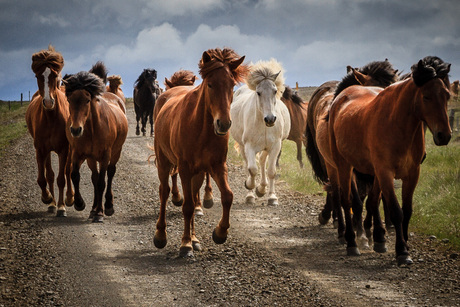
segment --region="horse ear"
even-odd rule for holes
[[[174,87],[173,86],[173,85],[170,80],[168,80],[165,76],[165,85],[170,88]]]
[[[196,76],[193,76],[192,79],[193,84],[196,80]]]
[[[353,69],[349,64],[346,68],[347,68],[347,74],[351,72]]]
[[[242,64],[245,58],[245,56],[242,56],[240,59],[236,60],[230,62],[229,67],[232,69],[230,70],[235,70],[236,68]]]
[[[212,58],[211,57],[207,51],[204,51],[202,57],[203,64],[204,63],[210,62]]]
[[[352,73],[357,81],[362,85],[366,85],[368,80],[369,80],[369,77],[366,75],[353,68],[352,69]]]
[[[449,73],[450,71],[451,64],[449,62],[446,73]]]
[[[270,78],[271,79],[274,81],[275,81],[277,77],[278,77],[281,72],[281,69],[279,72],[271,75]]]

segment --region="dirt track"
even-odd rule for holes
[[[234,202],[231,213],[231,227],[227,242],[222,245],[215,245],[210,236],[221,214],[218,192],[215,188],[215,206],[197,219],[197,234],[203,246],[203,252],[195,252],[195,257],[188,259],[177,258],[183,224],[181,209],[168,204],[168,245],[160,251],[153,246],[153,232],[158,213],[158,181],[155,167],[146,162],[151,151],[146,147],[153,139],[135,136],[133,110],[129,107],[130,130],[114,180],[115,215],[105,218],[104,224],[94,224],[87,220],[89,208],[80,213],[68,207],[68,218],[57,218],[46,213],[46,206],[41,204],[33,146],[30,136],[20,139],[7,150],[0,162],[0,306],[44,305],[49,306],[314,306],[460,306],[459,263],[458,253],[446,250],[446,245],[438,240],[416,234],[411,235],[411,255],[415,263],[409,267],[398,267],[394,259],[393,234],[389,234],[389,253],[379,254],[363,249],[360,257],[347,258],[344,246],[338,245],[333,225],[319,226],[316,218],[323,202],[323,197],[301,194],[290,190],[281,182],[276,183],[280,205],[276,207],[265,206],[263,197],[253,206],[244,205],[244,172],[241,165],[229,165],[230,184],[234,194]],[[82,168],[82,194],[90,205],[93,192],[87,165]]]

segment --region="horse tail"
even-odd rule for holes
[[[315,139],[311,130],[308,124],[307,125],[305,134],[307,139],[306,154],[312,166],[313,171],[315,180],[322,184],[327,184],[328,180],[327,170],[325,168],[323,159],[317,148]]]

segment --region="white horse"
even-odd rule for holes
[[[260,61],[251,66],[246,84],[235,92],[231,106],[231,115],[233,123],[230,130],[232,136],[236,142],[235,147],[240,147],[239,151],[243,158],[249,174],[244,186],[250,191],[246,197],[246,203],[251,204],[255,203],[254,188],[258,197],[265,195],[267,184],[269,185],[268,205],[277,205],[279,200],[276,196],[274,183],[276,172],[276,161],[281,149],[282,141],[288,137],[291,125],[289,112],[286,106],[280,99],[284,90],[283,68],[275,59],[268,61]],[[260,152],[259,161],[261,172],[260,185],[256,188],[255,177],[258,171],[256,156]],[[266,173],[268,163],[267,175],[269,180],[267,182]]]

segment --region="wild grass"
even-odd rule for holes
[[[9,108],[8,102],[1,102],[0,105],[0,155],[1,158],[5,148],[14,140],[17,139],[25,134],[27,130],[25,120],[25,114],[28,104],[24,102],[22,106],[19,102],[11,102]]]

